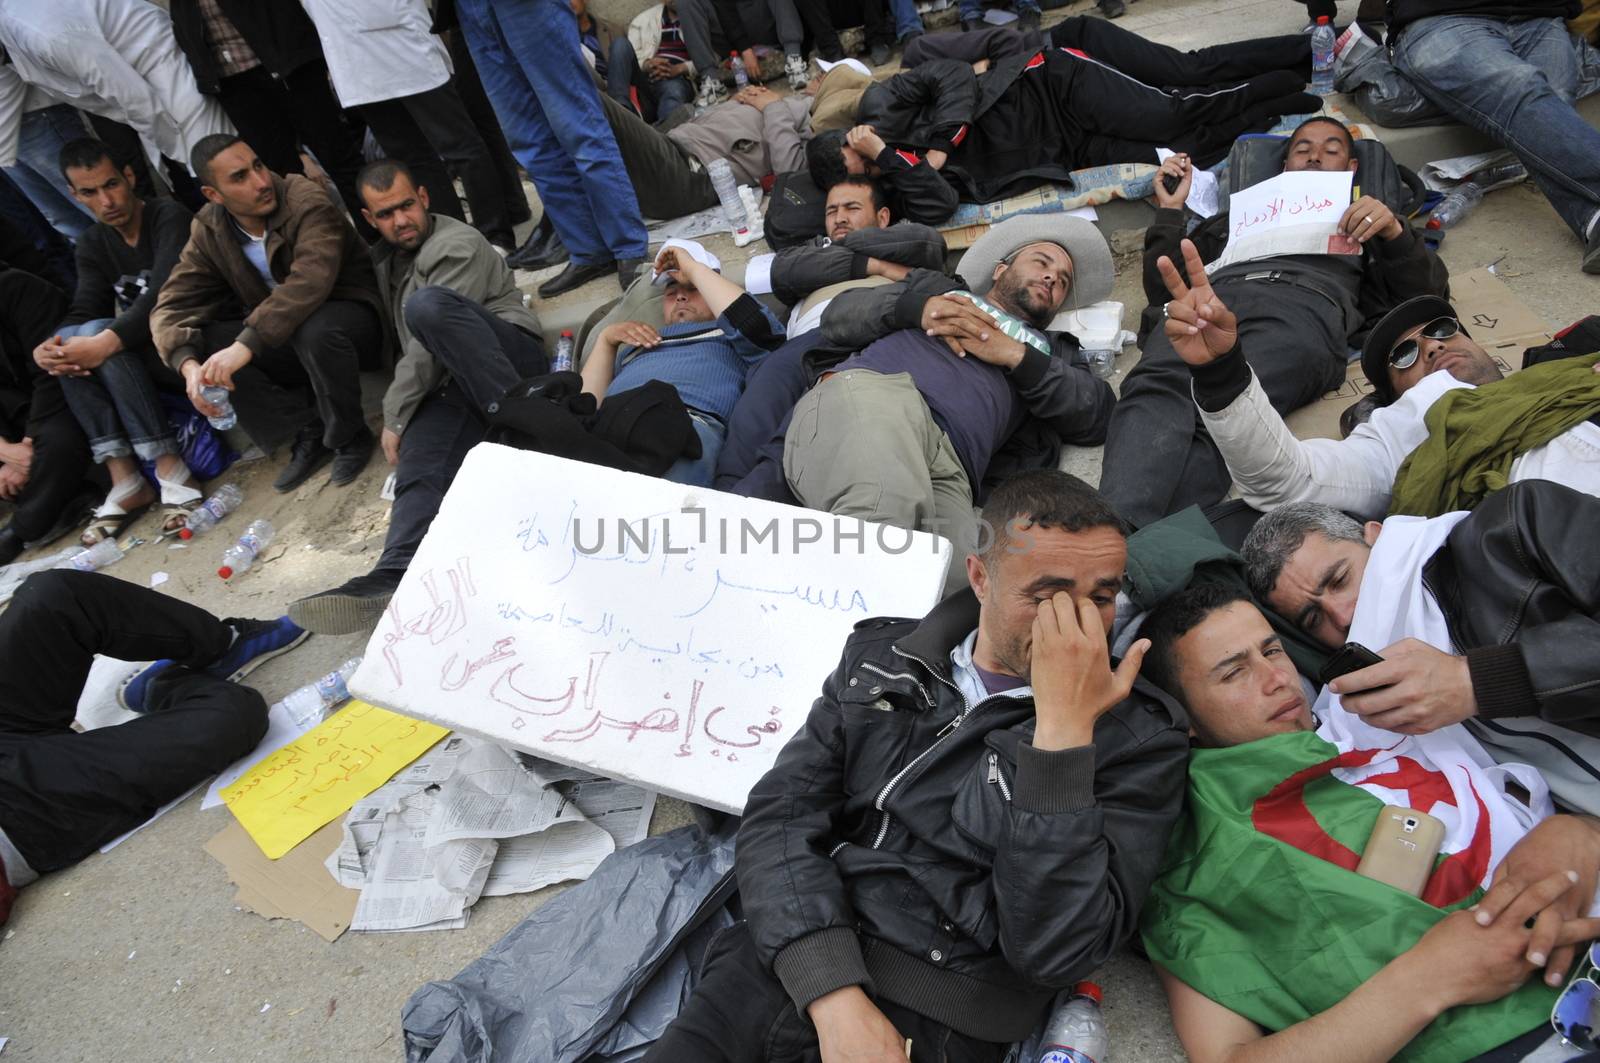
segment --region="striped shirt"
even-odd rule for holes
[[[686,406],[726,421],[743,390],[747,374],[768,350],[745,335],[735,323],[758,306],[772,337],[780,342],[785,331],[772,313],[748,296],[744,296],[713,322],[690,322],[667,325],[658,330],[663,342],[653,348],[645,349],[625,344],[617,350],[615,375],[606,393],[607,397],[658,380],[674,385]],[[756,331],[747,322],[746,331]]]

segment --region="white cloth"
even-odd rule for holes
[[[331,81],[343,108],[419,94],[444,85],[454,72],[447,50],[441,39],[430,31],[431,18],[424,0],[300,0],[316,27],[329,68]]]
[[[635,52],[637,61],[642,64],[657,53],[663,33],[662,20],[664,5],[657,3],[647,7],[632,19],[627,28],[627,37]],[[697,71],[691,60],[683,64],[683,71],[693,80]]]
[[[1547,785],[1536,770],[1520,763],[1497,764],[1470,733],[1458,723],[1419,737],[1400,735],[1374,727],[1342,707],[1339,696],[1324,688],[1315,705],[1320,735],[1343,751],[1376,749],[1380,753],[1363,766],[1335,769],[1337,778],[1372,792],[1386,803],[1416,808],[1438,818],[1447,828],[1442,853],[1463,852],[1479,845],[1488,847],[1473,864],[1481,870],[1480,885],[1488,887],[1492,871],[1516,842],[1554,810]],[[1454,652],[1443,612],[1422,582],[1422,565],[1441,547],[1452,528],[1469,514],[1462,512],[1431,519],[1412,517],[1390,517],[1369,556],[1348,638],[1377,651],[1405,637],[1414,637],[1447,652]],[[1443,777],[1451,794],[1448,804],[1422,776],[1431,771]],[[1507,793],[1507,783],[1513,779],[1530,795],[1526,804]],[[1389,784],[1365,782],[1374,776],[1389,776]],[[1487,838],[1480,832],[1485,815],[1488,826]],[[1410,761],[1424,770],[1405,778],[1413,770]],[[1414,791],[1407,782],[1420,784]]]
[[[26,113],[53,105],[58,102],[38,87],[27,84],[10,65],[0,64],[0,168],[16,165],[23,117]]]
[[[185,162],[193,145],[207,134],[236,132],[217,100],[201,95],[189,64],[175,42],[172,21],[165,10],[143,0],[5,0],[0,5],[0,42],[9,54],[18,76],[56,100],[124,123],[137,130],[149,149]]]
[[[1245,502],[1266,512],[1300,501],[1319,501],[1368,519],[1381,519],[1387,512],[1396,474],[1407,456],[1427,437],[1425,415],[1436,400],[1451,389],[1471,387],[1442,371],[1427,375],[1391,405],[1378,410],[1346,439],[1297,439],[1274,409],[1253,373],[1248,389],[1221,411],[1199,413],[1222,454]],[[1545,445],[1519,456],[1511,465],[1510,480],[1549,479],[1600,496],[1600,429],[1585,421]]]

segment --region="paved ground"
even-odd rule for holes
[[[229,819],[222,808],[202,812],[193,799],[107,856],[95,857],[26,889],[0,944],[0,1035],[11,1038],[3,1057],[47,1063],[324,1060],[370,1063],[400,1059],[398,1016],[405,999],[422,982],[452,975],[557,890],[480,901],[464,931],[409,935],[348,935],[331,945],[291,922],[270,922],[231,907],[233,888],[200,846]],[[366,570],[381,549],[385,508],[376,498],[384,471],[376,462],[361,481],[342,491],[324,487],[320,478],[289,497],[269,490],[276,461],[240,467],[249,514],[274,519],[280,535],[260,569],[225,586],[210,573],[222,544],[204,539],[182,551],[151,543],[134,550],[112,573],[145,584],[157,570],[170,574],[165,589],[225,615],[273,615],[289,600]],[[1577,273],[1578,246],[1534,189],[1524,186],[1497,193],[1447,241],[1443,257],[1457,274],[1493,263],[1514,292],[1554,327],[1600,307],[1600,279]],[[1185,48],[1257,34],[1296,31],[1304,9],[1284,0],[1139,0],[1122,24]],[[1127,1063],[1181,1058],[1149,966],[1125,956],[1101,972],[1117,1059]],[[318,638],[251,677],[271,701],[362,650],[362,638]],[[1142,304],[1134,257],[1122,257],[1117,296],[1132,309]],[[610,292],[600,283],[566,297],[545,311],[570,314]],[[684,805],[662,801],[653,826],[658,832],[686,822]],[[1083,450],[1069,456],[1071,469],[1097,480],[1099,451]],[[1122,370],[1138,356],[1129,349]]]

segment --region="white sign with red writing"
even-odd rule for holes
[[[785,742],[800,730],[855,623],[874,616],[920,617],[937,602],[952,546],[943,538],[484,443],[471,451],[374,634],[350,688],[371,704],[484,737],[556,761],[736,814]]]
[[[1230,195],[1228,244],[1225,251],[1208,269],[1283,255],[1327,254],[1361,254],[1361,244],[1338,232],[1338,223],[1352,202],[1353,171],[1289,171]]]

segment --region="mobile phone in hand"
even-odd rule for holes
[[[1337,678],[1382,662],[1383,658],[1361,644],[1354,642],[1348,642],[1331,657],[1321,671],[1318,678],[1323,685],[1327,685]]]

